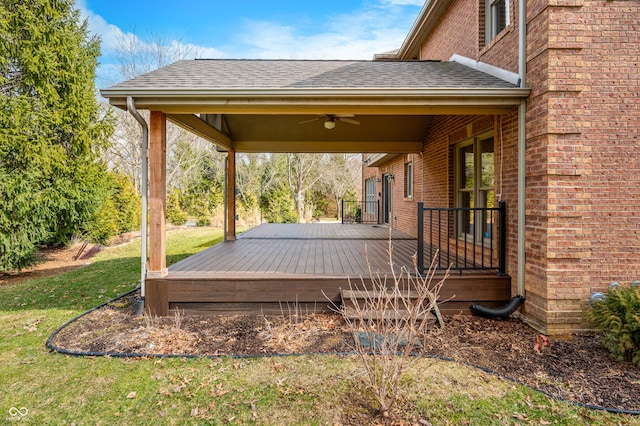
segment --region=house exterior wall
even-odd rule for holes
[[[640,156],[638,150],[640,139],[640,77],[637,71],[640,60],[640,4],[635,2],[570,0],[528,1],[527,86],[533,90],[527,102],[526,131],[526,244],[525,289],[527,301],[522,312],[527,320],[542,331],[551,334],[572,332],[585,327],[583,313],[591,293],[605,289],[610,281],[628,282],[640,278]],[[453,206],[452,146],[486,125],[487,117],[435,117],[425,139],[423,152],[414,157],[416,179],[413,200],[402,199],[403,165],[407,158],[399,157],[378,169],[367,170],[371,174],[393,173],[396,177],[394,184],[394,227],[415,235],[415,202],[421,201],[430,206]],[[511,25],[484,46],[483,3],[476,0],[456,0],[422,45],[420,59],[447,60],[455,53],[516,72],[518,52],[517,1],[511,3]],[[502,170],[496,181],[496,193],[500,193],[508,208],[508,272],[517,280],[517,116],[515,112],[492,118],[497,147],[496,170]]]
[[[554,0],[530,0],[527,6],[527,86],[533,90],[527,102],[526,131],[526,302],[523,312],[526,319],[542,331],[549,333],[564,333],[585,328],[583,313],[592,292],[604,289],[610,281],[629,282],[640,277],[640,158],[638,154],[640,119],[640,3],[619,1]],[[447,60],[456,53],[517,73],[518,54],[517,1],[511,1],[510,25],[485,47],[483,22],[484,2],[476,0],[456,0],[422,44],[421,59]],[[450,157],[451,136],[477,118],[441,117],[435,120],[426,137],[423,154],[425,187],[421,195],[426,204],[451,204]],[[508,272],[515,276],[517,172],[517,113],[496,117],[495,129],[502,130],[503,185],[502,196],[508,204],[509,253]],[[410,229],[412,225],[403,215],[397,226]]]
[[[490,130],[494,131],[495,170],[503,172],[496,177],[495,190],[507,204],[507,261],[506,272],[514,278],[511,282],[516,283],[517,271],[517,237],[517,110],[511,113],[499,116],[435,116],[425,138],[422,153],[400,156],[379,167],[365,167],[363,174],[365,180],[370,178],[381,179],[384,174],[392,173],[395,177],[393,184],[392,217],[394,217],[393,227],[410,235],[417,236],[417,203],[422,202],[428,207],[453,207],[454,189],[453,180],[454,146],[458,143]],[[414,194],[412,199],[404,198],[404,163],[411,160],[414,165]],[[382,184],[376,183],[376,193],[379,200],[382,195]]]
[[[437,25],[429,36],[423,43],[420,50],[420,59],[425,60],[436,60],[447,61],[455,53],[471,58],[477,58],[479,52],[480,34],[480,30],[478,17],[480,12],[480,0],[455,0],[450,6],[441,20]],[[454,38],[451,34],[455,34]]]
[[[579,329],[583,319],[582,313],[592,292],[604,289],[610,281],[628,282],[640,278],[640,207],[638,137],[640,122],[640,78],[636,70],[640,60],[640,5],[636,2],[559,1],[546,5],[539,2],[530,5],[529,14],[528,83],[533,90],[528,103],[527,128],[528,151],[527,184],[527,266],[528,298],[533,302],[528,307],[529,315],[546,329],[557,333]]]

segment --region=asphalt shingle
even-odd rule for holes
[[[214,60],[182,60],[160,69],[112,86],[106,90],[173,90],[262,89],[305,89],[334,88],[339,89],[414,88],[419,89],[442,88],[488,88],[492,89],[515,88],[513,84],[455,62],[411,61],[386,62],[382,61],[292,60]]]

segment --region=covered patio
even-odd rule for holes
[[[236,152],[371,153],[382,159],[408,153],[420,153],[434,116],[483,115],[503,114],[518,107],[530,90],[518,87],[515,76],[485,65],[481,69],[472,61],[453,58],[449,62],[429,61],[315,61],[293,60],[196,60],[182,61],[100,91],[114,106],[129,110],[143,127],[142,164],[149,167],[148,203],[149,225],[143,224],[143,236],[149,231],[148,250],[143,247],[141,280],[146,311],[165,316],[174,305],[194,310],[241,310],[244,303],[247,310],[283,302],[318,304],[325,301],[322,290],[335,300],[347,276],[358,277],[367,269],[363,255],[365,240],[377,259],[385,259],[386,240],[368,235],[355,238],[344,232],[329,238],[328,230],[306,237],[275,237],[266,232],[277,228],[258,228],[254,234],[265,233],[262,238],[254,237],[249,233],[236,241],[235,164]],[[215,144],[219,151],[226,152],[225,243],[167,269],[165,217],[166,205],[166,124],[168,120]],[[465,273],[451,277],[445,297],[455,294],[456,311],[468,308],[469,302],[502,303],[510,298],[510,278],[488,274]],[[416,240],[395,235],[397,263],[410,265]],[[150,110],[149,124],[138,114],[138,109]],[[146,176],[143,171],[143,189],[146,185]],[[147,199],[143,190],[143,208]]]

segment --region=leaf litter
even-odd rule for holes
[[[136,294],[128,295],[129,303],[116,302],[88,314],[61,330],[52,342],[59,348],[89,353],[222,356],[227,355],[251,355],[352,352],[354,344],[353,337],[347,330],[341,316],[331,313],[314,313],[302,315],[185,315],[180,313],[161,318],[149,318],[132,315]],[[610,357],[597,333],[582,333],[564,336],[545,336],[518,319],[494,320],[462,315],[445,316],[445,327],[432,329],[419,351],[430,356],[444,357],[483,368],[538,389],[556,397],[585,404],[625,410],[640,411],[640,370],[630,362],[619,362]],[[223,392],[215,388],[214,393]]]

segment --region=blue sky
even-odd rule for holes
[[[187,51],[189,57],[228,59],[236,58],[267,59],[371,59],[374,54],[399,48],[416,18],[425,0],[376,0],[338,1],[328,0],[320,2],[276,0],[248,1],[241,0],[221,1],[202,0],[198,2],[182,1],[138,0],[75,0],[84,18],[89,18],[90,30],[101,37],[103,54],[98,72],[98,87],[117,80],[115,52],[121,39],[128,37],[141,43],[160,42],[183,52]]]

